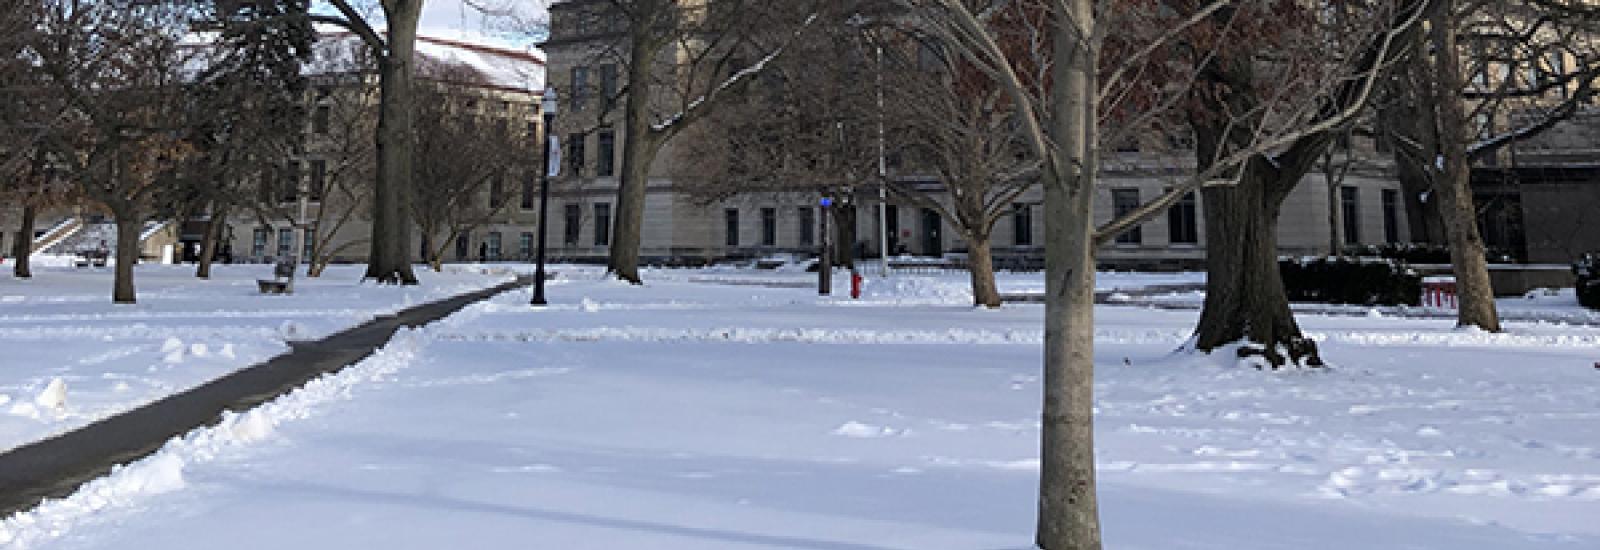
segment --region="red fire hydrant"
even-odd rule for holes
[[[852,268],[850,282],[851,280],[851,288],[850,295],[852,299],[859,299],[861,294],[863,279],[859,272]]]

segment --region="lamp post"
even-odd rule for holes
[[[542,102],[543,130],[545,135],[542,165],[539,214],[537,236],[536,270],[535,274],[534,291],[530,304],[534,306],[546,306],[547,302],[545,297],[546,261],[546,241],[548,221],[548,195],[551,176],[559,170],[559,166],[552,163],[552,157],[556,152],[556,139],[553,133],[553,123],[559,104],[557,90],[552,86],[548,86],[543,93]]]
[[[830,208],[833,202],[830,197],[824,196],[819,202],[820,206],[821,228],[821,252],[819,260],[818,282],[819,286],[819,295],[826,296],[830,295],[832,286],[831,280],[832,270],[832,241],[829,226]]]

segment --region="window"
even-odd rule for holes
[[[457,236],[455,244],[455,255],[458,260],[464,260],[469,258],[470,248],[470,233],[464,233]]]
[[[304,257],[309,258],[314,257],[316,253],[316,230],[313,228],[306,228],[303,232],[303,243]]]
[[[286,165],[284,177],[280,184],[279,192],[280,202],[293,202],[297,200],[300,175],[300,167],[298,162],[291,162]]]
[[[1399,243],[1398,220],[1399,197],[1397,189],[1383,189],[1381,195],[1382,201],[1385,242],[1390,243]]]
[[[1014,241],[1014,245],[1019,246],[1030,246],[1033,244],[1032,233],[1032,222],[1031,207],[1023,203],[1017,203],[1013,205]]]
[[[1197,219],[1197,200],[1194,192],[1188,192],[1168,210],[1169,243],[1174,244],[1198,244]]]
[[[725,210],[725,246],[739,246],[739,210],[731,208]]]
[[[519,242],[519,256],[524,259],[531,258],[534,254],[535,238],[535,234],[530,232],[521,232]]]
[[[530,173],[523,179],[521,187],[521,200],[520,207],[524,210],[530,210],[535,207],[536,187],[535,174]]]
[[[563,239],[564,244],[569,247],[574,247],[578,245],[581,228],[581,206],[577,204],[567,204],[564,208],[564,216]]]
[[[251,252],[251,256],[258,258],[265,257],[267,250],[267,245],[269,237],[270,228],[261,227],[263,228],[257,228],[253,231]]]
[[[1139,192],[1137,188],[1112,189],[1114,217],[1121,217],[1138,208],[1140,204]],[[1115,243],[1120,244],[1142,244],[1142,230],[1141,226],[1136,226],[1116,236]]]
[[[614,132],[609,129],[603,129],[599,131],[597,139],[597,176],[605,177],[614,176],[614,171],[615,152],[614,145]]]
[[[900,237],[899,211],[897,205],[888,205],[885,209],[886,220],[885,221],[885,231],[889,239],[889,252],[892,254],[898,254],[901,248]]]
[[[287,228],[283,228],[278,231],[278,236],[277,257],[281,260],[289,259],[293,256],[294,230]]]
[[[813,246],[815,243],[815,211],[811,206],[799,207],[798,214],[798,230],[799,236],[798,241],[800,246]]]
[[[764,246],[776,246],[777,236],[777,212],[775,208],[763,208],[760,210],[761,220],[761,244]]]
[[[491,210],[499,209],[505,203],[504,190],[504,178],[499,176],[492,176],[490,183],[488,206]]]
[[[585,162],[585,147],[586,135],[582,133],[574,133],[569,135],[567,143],[567,157],[569,166],[571,173],[574,177],[581,177],[583,174],[583,169]]]
[[[618,67],[614,64],[605,64],[600,67],[600,98],[602,105],[602,109],[610,109],[616,97],[618,89]]]
[[[573,110],[582,110],[586,102],[586,92],[589,86],[588,80],[589,76],[589,67],[575,67],[571,69],[571,92],[569,96],[571,99],[571,105]]]
[[[314,159],[309,162],[310,169],[309,192],[311,201],[322,201],[326,186],[327,172],[327,162],[323,159]]]
[[[315,108],[313,116],[313,132],[318,135],[326,135],[330,133],[331,125],[331,107],[327,105],[320,105]]]
[[[594,208],[595,225],[594,234],[594,244],[597,246],[608,246],[611,222],[610,205],[607,203],[595,203]]]
[[[487,247],[486,259],[490,261],[497,261],[501,258],[502,244],[502,234],[497,231],[487,233]]]
[[[1343,243],[1348,244],[1357,244],[1361,243],[1359,229],[1359,213],[1358,209],[1359,199],[1358,188],[1351,186],[1342,186],[1340,190],[1340,205],[1343,224]]]

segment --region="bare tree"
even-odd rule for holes
[[[1404,77],[1398,79],[1387,107],[1387,137],[1395,146],[1395,155],[1406,189],[1408,212],[1413,228],[1431,240],[1436,215],[1451,257],[1459,297],[1458,324],[1499,332],[1500,325],[1470,183],[1472,164],[1490,162],[1515,143],[1535,137],[1569,118],[1594,99],[1600,71],[1600,11],[1588,3],[1559,0],[1515,0],[1503,2],[1462,2],[1455,0],[1437,0],[1429,14],[1430,32],[1410,43],[1416,52]]]
[[[415,47],[418,25],[424,0],[381,0],[382,18],[387,32],[379,32],[372,24],[379,19],[361,13],[347,0],[329,0],[340,16],[314,15],[313,20],[340,26],[353,32],[366,43],[377,62],[381,95],[376,135],[378,162],[368,268],[364,277],[385,284],[416,284],[410,253],[410,216],[413,188],[415,137],[413,118],[414,97]]]
[[[474,106],[486,99],[473,87],[487,84],[482,75],[466,66],[440,67],[435,75],[441,82],[420,92],[416,122],[419,131],[417,152],[432,160],[417,167],[418,199],[414,204],[413,215],[428,247],[427,260],[436,271],[441,270],[445,251],[459,238],[488,223],[510,207],[514,177],[533,177],[529,160],[536,157],[529,146],[534,141],[502,114],[481,115]]]

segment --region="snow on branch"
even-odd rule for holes
[[[660,122],[651,125],[651,129],[656,132],[672,131],[687,118],[694,116],[703,109],[706,104],[720,95],[733,86],[760,73],[773,61],[779,57],[804,31],[810,27],[819,16],[818,12],[813,11],[806,19],[800,27],[793,32],[789,40],[763,57],[752,65],[734,73],[704,94],[689,102],[684,109]]]

